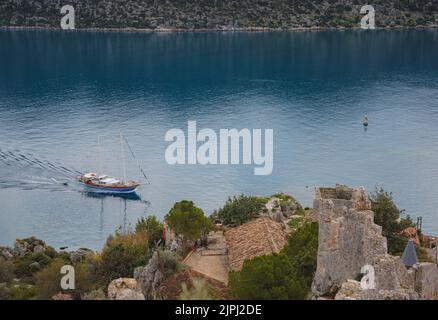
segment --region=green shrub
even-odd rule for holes
[[[272,195],[271,198],[274,197],[284,201],[288,201],[292,200],[295,201],[295,199],[290,195],[288,195],[284,193],[279,193]]]
[[[189,288],[186,283],[182,283],[182,291],[178,299],[181,300],[213,300],[216,298],[217,294],[216,290],[211,286],[203,279],[193,279],[192,284]]]
[[[433,260],[432,258],[424,248],[416,246],[416,251],[419,262],[433,262]]]
[[[81,297],[81,300],[106,300],[105,292],[101,289],[97,289],[89,292],[84,293]]]
[[[61,292],[61,287],[60,285],[62,276],[63,276],[60,272],[61,268],[65,265],[65,261],[59,258],[54,260],[45,268],[35,274],[35,278],[36,298],[40,300],[46,300],[50,299],[57,293]]]
[[[387,238],[388,248],[388,253],[395,255],[402,255],[408,240],[408,238],[400,233],[406,228],[415,226],[409,215],[404,218],[400,218],[401,214],[403,214],[403,210],[399,210],[393,200],[392,193],[388,193],[383,188],[379,188],[371,195],[372,209],[374,212],[374,222],[382,227],[382,234]]]
[[[290,259],[294,269],[294,271],[299,277],[304,279],[309,289],[313,279],[317,263],[318,239],[319,226],[317,222],[310,222],[301,226],[289,237],[287,246],[282,250]]]
[[[318,243],[318,225],[315,221],[303,225],[289,237],[288,243],[280,253],[266,256],[261,256],[244,262],[243,267],[240,271],[230,273],[229,287],[233,295],[240,299],[304,299],[309,292],[316,268],[316,263]]]
[[[242,194],[237,197],[235,196],[228,199],[223,207],[217,210],[212,214],[211,219],[220,219],[224,225],[235,225],[237,226],[254,219],[258,217],[264,206],[263,198],[259,198],[251,196],[246,196]]]
[[[196,207],[192,201],[182,200],[184,201],[177,202],[165,217],[165,220],[172,229],[176,234],[181,235],[187,240],[196,240],[203,237],[207,235],[212,228],[212,224],[210,220],[205,216],[203,211],[200,208]]]
[[[31,285],[27,284],[15,284],[7,288],[7,300],[30,300],[35,298],[37,292],[35,287]]]
[[[283,253],[266,256],[260,256],[245,262],[241,271],[237,272],[230,272],[229,285],[232,295],[240,299],[274,300],[295,299],[304,299],[308,291],[308,289],[303,280],[297,277],[294,273],[293,267],[289,258]]]
[[[28,278],[38,271],[42,269],[50,263],[52,262],[52,259],[44,253],[39,253],[35,254],[29,253],[24,256],[18,258],[14,261],[15,269],[15,273],[18,278]],[[34,263],[37,262],[38,266]]]
[[[60,273],[62,267],[66,265],[66,261],[60,258],[57,258],[51,262],[48,266],[35,274],[35,280],[36,298],[44,300],[51,299],[56,294],[63,291],[61,287],[61,279],[64,275]],[[75,298],[80,298],[81,295],[92,290],[97,289],[98,282],[95,276],[94,271],[91,267],[89,260],[84,260],[74,265],[75,284],[75,288],[65,292],[70,294]]]
[[[163,226],[163,225],[155,216],[151,215],[146,218],[146,219],[142,217],[138,220],[135,229],[136,233],[146,233],[148,237],[150,247],[154,247],[156,242],[160,240],[162,238]]]
[[[121,277],[133,277],[133,272],[136,267],[146,265],[150,257],[149,242],[148,236],[143,233],[128,233],[126,234],[118,234],[108,237],[107,241],[102,251],[99,263],[98,272],[104,283],[107,284],[112,280]]]

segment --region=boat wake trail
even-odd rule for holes
[[[42,159],[31,154],[23,152],[19,150],[8,150],[0,148],[0,189],[11,188],[15,188],[28,190],[37,189],[46,189],[55,191],[60,190],[65,190],[66,186],[69,186],[75,182],[75,178],[82,173],[78,170],[54,163],[50,161]]]

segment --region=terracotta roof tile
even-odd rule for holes
[[[267,217],[262,217],[246,223],[238,227],[229,230],[225,232],[225,236],[227,244],[230,269],[234,271],[237,271],[241,269],[245,260],[251,259],[257,256],[268,255],[274,253],[278,253],[287,244],[287,235],[281,224]]]

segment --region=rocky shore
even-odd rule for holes
[[[370,197],[363,188],[338,186],[316,188],[313,208],[304,208],[290,195],[281,193],[266,197],[234,196],[208,218],[193,202],[185,200],[176,203],[161,222],[153,216],[139,219],[134,230],[110,235],[103,249],[99,253],[85,248],[72,251],[56,250],[38,238],[17,239],[12,247],[0,247],[0,299],[107,300],[205,299],[280,299],[399,300],[438,299],[438,268],[425,248],[436,251],[436,239],[425,235],[416,229],[409,217],[400,217],[400,211],[395,205],[387,206],[393,199],[382,188]],[[60,269],[66,265],[74,266],[76,286],[73,290],[63,290],[60,285]],[[415,261],[410,266],[397,254],[390,254],[406,247],[406,243],[411,243]],[[374,269],[373,288],[364,289],[361,283],[365,264]],[[383,227],[377,223],[383,215],[386,219]]]
[[[320,30],[346,28],[358,28],[362,17],[360,10],[363,4],[353,0],[322,1],[280,0],[273,1],[247,0],[184,1],[168,0],[164,2],[149,0],[137,0],[126,2],[103,0],[99,1],[85,0],[73,0],[69,2],[75,9],[76,28],[85,30],[130,31],[243,31],[300,30]],[[406,1],[398,0],[390,2],[383,0],[373,1],[376,17],[376,27],[381,28],[414,27],[438,27],[438,1]],[[60,28],[61,12],[60,2],[56,0],[25,1],[21,0],[5,0],[0,3],[0,26],[10,27]]]

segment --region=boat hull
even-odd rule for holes
[[[104,193],[120,193],[122,194],[131,193],[135,192],[138,187],[139,186],[123,187],[119,187],[115,188],[111,187],[104,187],[94,186],[84,183],[82,184],[90,191]]]
[[[122,187],[101,186],[97,186],[84,182],[82,182],[86,189],[90,191],[96,192],[107,193],[132,193],[136,191],[139,186],[137,185]]]

